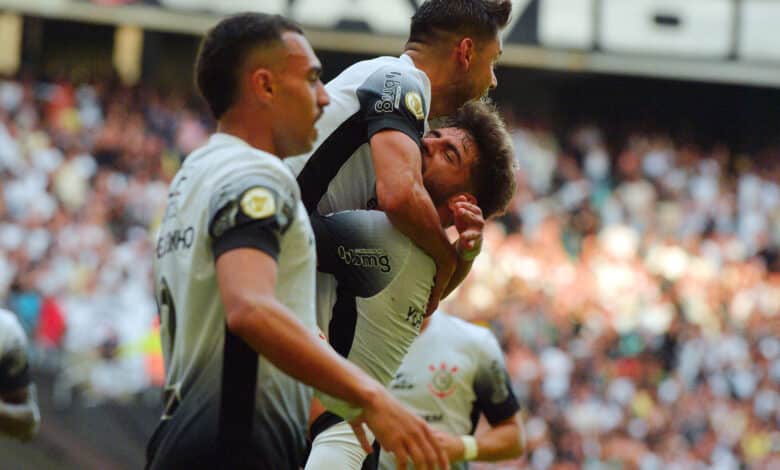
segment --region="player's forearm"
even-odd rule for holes
[[[424,185],[421,171],[422,157],[419,144],[399,131],[386,130],[372,136],[370,143],[376,178],[376,192],[380,209],[384,211],[394,226],[434,259],[439,269],[445,268],[450,276],[454,267],[456,254],[441,226],[441,220],[428,192]]]
[[[446,298],[451,293],[459,286],[468,275],[473,264],[473,260],[468,261],[461,258],[459,258],[455,271],[452,276],[449,283],[442,296],[442,299]]]
[[[475,460],[482,461],[496,461],[512,459],[519,457],[525,452],[525,440],[524,431],[521,420],[519,416],[515,416],[483,432],[476,436],[478,448],[478,453]]]
[[[323,340],[310,331],[299,321],[280,303],[274,299],[266,298],[245,306],[240,310],[229,314],[228,328],[244,340],[256,351],[285,373],[328,394],[346,401],[360,407],[364,407],[376,398],[377,393],[381,391],[381,386],[353,364],[341,357]]]

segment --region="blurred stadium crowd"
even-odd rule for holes
[[[16,312],[36,346],[34,353],[43,367],[59,370],[58,389],[67,403],[70,391],[77,387],[93,398],[126,396],[162,381],[162,366],[155,329],[156,309],[152,294],[151,269],[153,246],[150,228],[155,226],[167,196],[167,185],[183,156],[206,140],[208,125],[196,117],[205,114],[187,106],[181,97],[164,97],[150,90],[128,89],[109,84],[73,86],[67,82],[45,83],[7,81],[0,83],[0,257],[0,301]]]
[[[530,450],[526,462],[532,469],[604,468],[691,469],[777,468],[780,464],[780,261],[775,249],[780,243],[780,166],[780,153],[737,157],[725,147],[702,148],[655,133],[629,134],[617,148],[608,145],[598,126],[579,126],[558,139],[550,130],[511,120],[519,164],[519,190],[511,212],[487,228],[485,246],[471,276],[444,305],[453,314],[492,325],[502,343],[515,388],[525,409]],[[166,197],[167,185],[182,157],[206,139],[211,126],[198,106],[183,97],[107,84],[83,85],[2,81],[0,93],[0,302],[17,313],[34,343],[34,363],[57,374],[57,400],[66,405],[75,389],[92,400],[125,399],[161,383],[163,377],[150,272],[154,246],[152,234]],[[488,468],[517,468],[516,462]]]

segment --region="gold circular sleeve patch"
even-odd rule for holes
[[[276,213],[276,211],[274,195],[268,189],[260,187],[254,187],[245,192],[241,199],[240,204],[242,211],[251,218],[255,219],[266,218]]]
[[[418,92],[410,91],[405,94],[404,101],[407,108],[418,120],[423,120],[425,116],[422,99]]]

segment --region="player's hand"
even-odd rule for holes
[[[440,446],[447,454],[450,461],[454,463],[463,459],[465,450],[464,448],[462,439],[458,436],[454,436],[448,433],[440,431],[433,431],[438,441]]]
[[[450,209],[453,215],[454,224],[458,232],[459,237],[456,243],[456,250],[461,258],[468,258],[472,252],[471,259],[475,257],[481,247],[483,231],[486,223],[481,209],[479,206],[470,202],[464,197],[460,197],[454,199],[450,204]]]
[[[353,429],[365,422],[372,431],[384,450],[395,455],[397,468],[403,470],[407,468],[408,461],[413,463],[416,469],[449,469],[449,463],[447,455],[440,445],[434,433],[422,419],[412,414],[383,388],[379,388],[370,402],[364,406],[364,413],[356,420],[351,423]],[[362,428],[356,431],[357,436],[364,444],[364,448],[367,443],[364,435],[361,440]]]

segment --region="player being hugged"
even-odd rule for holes
[[[312,223],[317,241],[318,263],[318,323],[336,350],[381,383],[388,384],[420,330],[436,267],[432,259],[392,225],[383,211],[343,211],[326,216],[312,215]],[[455,226],[460,235],[453,246],[464,262],[470,263],[479,250],[485,219],[503,212],[514,194],[515,184],[514,150],[504,124],[493,107],[480,102],[472,102],[465,105],[450,117],[444,127],[432,131],[422,139],[422,171],[424,184],[436,206],[443,227]],[[317,395],[327,410],[315,407],[311,434],[313,439],[312,450],[306,465],[306,470],[360,469],[369,449],[364,449],[346,422],[360,412],[343,401],[325,395]]]

